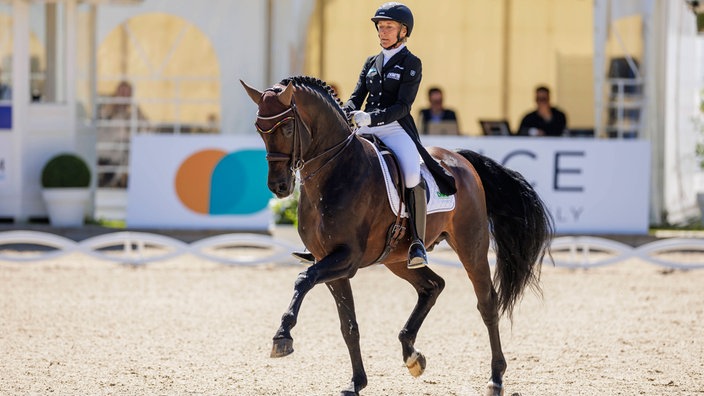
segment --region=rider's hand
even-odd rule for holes
[[[358,111],[353,113],[353,122],[359,127],[369,126],[371,123],[371,118],[370,114],[362,111]]]

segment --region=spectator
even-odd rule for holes
[[[128,181],[129,150],[130,138],[136,134],[140,128],[140,123],[146,120],[145,116],[133,100],[133,87],[128,81],[120,82],[108,103],[100,109],[100,120],[104,122],[99,126],[97,135],[98,147],[98,163],[99,167],[98,182],[98,187],[126,188]]]
[[[12,89],[10,85],[3,82],[2,75],[3,73],[1,67],[0,70],[0,100],[4,101],[8,101],[12,99]]]
[[[525,115],[520,124],[518,134],[525,136],[562,136],[566,131],[567,120],[565,114],[557,108],[551,106],[550,99],[550,92],[548,88],[544,86],[538,86],[535,91],[535,99],[537,106],[536,110]]]
[[[451,134],[459,134],[458,120],[455,111],[443,107],[443,91],[438,87],[431,87],[428,91],[428,99],[431,107],[420,110],[421,124],[421,134],[431,134],[431,129],[430,125],[435,124],[440,124],[441,122],[450,123],[454,123],[454,127],[447,129]]]

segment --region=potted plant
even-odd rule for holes
[[[64,153],[55,156],[48,161],[43,168],[41,177],[42,193],[49,215],[51,226],[79,226],[83,225],[86,206],[90,197],[90,191],[91,171],[85,161],[77,155],[69,153]]]

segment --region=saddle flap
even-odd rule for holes
[[[407,217],[405,206],[401,200],[403,189],[402,179],[399,166],[396,159],[392,152],[385,146],[379,146],[372,141],[381,141],[375,137],[372,139],[362,139],[374,148],[378,158],[386,185],[388,201],[392,211],[397,216],[401,207],[401,216]],[[450,211],[455,208],[455,195],[448,196],[441,193],[435,180],[432,176],[424,163],[421,163],[421,179],[426,181],[427,214]]]

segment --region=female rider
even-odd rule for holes
[[[406,206],[409,213],[409,222],[413,240],[409,249],[408,268],[419,268],[428,264],[424,245],[426,212],[426,198],[425,185],[421,183],[419,154],[438,183],[439,191],[447,196],[456,193],[453,177],[434,160],[420,143],[419,135],[410,111],[419,88],[422,72],[421,60],[409,51],[405,44],[412,31],[414,23],[413,16],[409,8],[399,2],[388,2],[381,5],[371,19],[376,27],[382,52],[368,57],[364,64],[354,91],[343,107],[348,114],[352,114],[353,122],[360,127],[358,133],[375,135],[392,150],[398,159],[406,187],[404,193]],[[314,259],[310,253],[294,252],[293,256],[312,263]],[[366,106],[361,110],[366,99]]]

